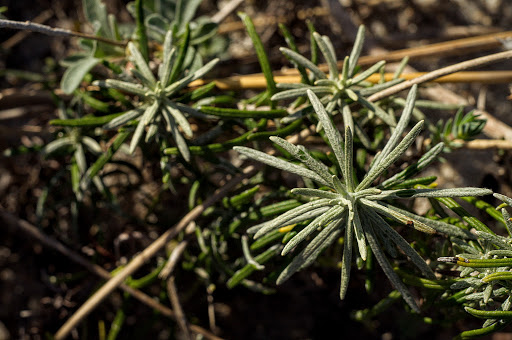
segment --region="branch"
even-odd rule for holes
[[[472,72],[459,72],[451,74],[435,79],[430,80],[437,83],[466,83],[470,82],[487,83],[508,83],[512,82],[512,71],[474,71]],[[267,85],[264,75],[259,74],[252,74],[241,76],[234,76],[225,78],[209,80],[205,80],[199,79],[189,84],[189,87],[195,87],[202,86],[213,81],[218,89],[223,90],[261,89],[265,89]],[[274,79],[276,83],[301,83],[302,78],[298,75],[275,75]],[[399,77],[408,80],[413,80],[431,73],[431,72],[416,72],[403,74]],[[381,79],[381,74],[374,74],[365,80],[374,83],[378,83]],[[394,73],[384,73],[385,82],[393,79]]]
[[[415,84],[419,84],[433,80],[449,74],[480,66],[497,62],[502,60],[512,58],[512,50],[473,59],[452,65],[433,71],[412,80],[409,80],[391,87],[382,91],[376,93],[368,98],[369,102],[374,102],[407,89],[411,87]]]
[[[113,45],[119,46],[126,47],[127,43],[93,35],[88,34],[69,30],[60,28],[54,28],[49,26],[36,23],[28,21],[23,22],[1,19],[0,20],[0,28],[7,28],[23,30],[41,33],[52,36],[61,37],[77,37],[99,41]]]
[[[127,277],[131,275],[151,258],[172,239],[176,236],[191,222],[200,216],[204,210],[222,198],[232,189],[245,178],[254,174],[256,170],[252,165],[244,169],[243,174],[232,179],[216,192],[202,204],[197,206],[192,210],[175,225],[169,229],[143,251],[139,254],[128,264],[105,284],[81,306],[55,334],[55,339],[60,340],[65,338],[77,325],[81,321],[91,312],[117,287],[124,282]]]
[[[245,1],[243,0],[231,0],[228,4],[224,5],[216,14],[211,17],[211,21],[217,24],[221,22],[230,14],[240,5]]]

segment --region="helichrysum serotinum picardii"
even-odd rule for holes
[[[163,61],[158,70],[158,81],[154,76],[148,64],[144,59],[140,52],[132,42],[127,45],[137,69],[130,71],[142,84],[136,84],[124,81],[111,79],[95,82],[99,85],[124,91],[138,96],[143,100],[141,105],[133,110],[129,111],[107,123],[104,127],[110,129],[119,127],[141,116],[137,124],[130,146],[130,152],[134,151],[141,139],[146,127],[150,126],[146,135],[146,142],[157,133],[162,116],[165,121],[167,130],[171,133],[178,148],[185,160],[190,161],[190,153],[185,140],[178,129],[178,125],[187,137],[192,137],[192,131],[186,115],[202,115],[192,108],[170,99],[175,96],[191,82],[202,77],[217,65],[218,59],[213,60],[197,70],[184,75],[182,68],[184,64],[175,62],[178,60],[176,50],[172,45],[172,32],[168,31],[164,44]],[[177,79],[179,75],[183,75],[181,79]]]
[[[393,256],[397,254],[396,247],[403,251],[427,278],[435,278],[432,271],[424,260],[409,244],[404,238],[393,229],[383,217],[389,218],[427,233],[443,232],[454,236],[467,237],[467,233],[449,224],[431,220],[397,208],[384,201],[391,199],[425,197],[451,197],[474,196],[490,194],[491,190],[478,188],[438,189],[386,189],[403,181],[411,173],[405,170],[386,180],[378,187],[372,185],[392,164],[402,156],[418,135],[423,125],[423,121],[418,122],[404,138],[400,139],[409,122],[414,105],[417,89],[415,85],[409,93],[404,111],[388,142],[380,153],[376,155],[367,173],[358,184],[354,178],[353,159],[353,140],[352,131],[347,127],[343,138],[332,122],[331,117],[315,94],[309,90],[307,94],[322,125],[333,152],[342,175],[342,180],[331,173],[326,165],[312,157],[303,146],[296,146],[278,137],[270,137],[271,141],[282,147],[306,167],[303,167],[256,150],[245,147],[234,147],[237,151],[249,157],[267,164],[312,180],[321,185],[323,189],[298,188],[292,189],[292,193],[310,197],[310,201],[281,215],[274,219],[248,229],[257,238],[281,227],[305,221],[311,221],[285,245],[281,255],[294,251],[298,253],[276,280],[279,285],[297,271],[311,264],[323,250],[344,234],[344,246],[342,263],[340,297],[344,298],[348,285],[352,260],[353,244],[357,243],[360,257],[366,261],[369,246],[386,275],[408,304],[415,310],[419,309],[410,293],[394,270],[383,251]],[[424,167],[434,160],[444,146],[440,143],[426,154],[413,166],[417,169]],[[309,242],[299,250],[300,244],[307,240]]]

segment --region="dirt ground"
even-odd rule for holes
[[[298,2],[282,0],[265,1],[247,0],[239,7],[259,23],[258,28],[275,70],[289,66],[277,48],[285,44],[275,22],[285,22],[296,39],[300,50],[306,52],[310,47],[304,19],[310,19],[318,31],[331,37],[339,57],[348,54],[359,23],[367,26],[367,42],[363,55],[379,53],[481,34],[512,30],[512,7],[507,0],[326,0]],[[400,302],[370,323],[362,325],[351,317],[352,312],[373,305],[392,290],[386,280],[371,297],[364,291],[362,274],[354,272],[348,296],[343,302],[338,297],[339,271],[319,267],[312,271],[301,272],[271,295],[264,295],[240,288],[230,290],[217,284],[214,296],[217,335],[230,339],[299,339],[352,338],[356,336],[366,339],[447,339],[479,323],[451,323],[447,319],[429,326],[423,318],[438,314],[426,310],[425,315],[411,316],[404,312]],[[70,315],[102,282],[56,252],[47,249],[6,223],[0,229],[0,339],[41,339],[57,330]],[[81,211],[85,217],[77,226],[89,226],[76,232],[76,239],[61,238],[74,226],[71,209],[64,202],[71,194],[69,189],[61,188],[55,176],[62,164],[54,160],[44,160],[36,153],[31,151],[10,156],[0,155],[0,210],[39,226],[44,232],[56,237],[83,255],[100,246],[92,241],[93,225],[101,216],[86,215],[94,211]],[[21,146],[30,149],[49,141],[54,131],[47,122],[56,116],[56,109],[50,97],[37,83],[21,79],[8,72],[0,80],[0,151],[17,149]],[[447,161],[428,171],[439,176],[440,186],[484,186],[504,194],[512,195],[511,155],[509,151],[461,149],[446,157]],[[76,47],[76,41],[33,34],[20,35],[13,30],[0,29],[0,70],[19,70],[39,73],[44,69],[58,82],[63,70],[55,64]],[[44,1],[9,0],[0,4],[8,7],[6,18],[23,21],[42,17],[47,25],[85,31],[92,29],[84,26],[80,0]],[[445,89],[459,95],[461,99],[487,112],[505,124],[512,125],[509,84],[472,84],[444,84]],[[232,14],[223,23],[230,41],[229,56],[222,61],[218,71],[219,76],[260,72],[250,41],[245,32],[236,28],[237,16]],[[150,337],[161,339],[179,337],[179,332],[165,319],[133,299],[119,339]],[[141,233],[141,237],[131,239],[123,254],[129,257],[145,247],[163,230],[154,225],[140,231],[135,222],[103,215],[106,244],[111,245],[99,263],[112,270],[116,264],[114,244],[120,234],[133,235],[134,230]],[[89,332],[74,333],[73,338],[98,338],[99,318],[110,324],[123,297],[118,291],[115,296],[103,303],[88,320]],[[410,65],[419,71],[427,71],[498,51],[498,49],[411,60]],[[125,203],[144,216],[147,200],[155,190],[157,179],[149,166],[142,170],[142,192],[125,192],[130,198]],[[207,301],[190,297],[184,304],[185,314],[192,316],[192,321],[208,329]],[[55,209],[42,220],[38,218],[38,198],[45,194],[44,186],[53,178],[56,189],[52,197]],[[108,1],[109,12],[117,14],[120,22],[132,20],[121,0]],[[227,1],[204,1],[200,13],[211,16]],[[488,70],[509,70],[512,63],[504,62],[484,68]],[[176,205],[180,198],[170,195],[162,199]],[[107,207],[100,208],[95,213],[108,215]],[[191,283],[185,280],[177,282],[178,288]],[[494,139],[496,131],[486,130],[487,135]],[[499,339],[512,339],[502,333]]]

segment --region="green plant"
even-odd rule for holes
[[[147,125],[149,128],[145,140],[149,141],[157,134],[161,120],[165,120],[167,129],[173,136],[177,146],[185,160],[190,161],[190,154],[185,140],[179,131],[178,126],[182,128],[186,136],[192,137],[192,131],[185,115],[203,116],[197,111],[170,99],[177,96],[180,91],[193,81],[204,76],[217,64],[218,59],[214,59],[202,67],[200,58],[195,58],[191,61],[192,65],[188,75],[184,75],[184,61],[188,46],[188,42],[184,42],[185,47],[181,50],[178,56],[176,50],[172,48],[172,32],[168,31],[164,44],[163,62],[158,71],[159,80],[155,78],[149,66],[135,45],[129,43],[128,47],[137,68],[130,71],[142,84],[134,84],[130,82],[111,79],[103,81],[97,81],[96,84],[105,87],[112,88],[140,96],[144,101],[140,106],[115,118],[105,125],[104,128],[110,129],[119,127],[141,116],[133,135],[130,147],[130,154],[134,151],[141,139]]]
[[[445,124],[443,120],[439,120],[436,125],[432,127],[432,143],[444,142],[445,146],[445,152],[448,152],[454,149],[462,147],[462,141],[467,141],[472,139],[476,136],[481,133],[485,125],[486,121],[485,119],[480,119],[478,115],[474,114],[474,110],[463,115],[463,109],[460,108],[453,119],[449,118]]]
[[[357,62],[361,52],[364,41],[364,26],[360,26],[351,54],[344,59],[342,71],[340,75],[337,65],[337,59],[331,40],[326,36],[322,36],[314,31],[313,37],[326,61],[329,68],[329,74],[326,74],[311,61],[291,49],[281,47],[281,52],[300,69],[303,80],[302,84],[278,84],[277,87],[284,90],[273,95],[271,99],[276,100],[291,99],[306,95],[307,91],[311,91],[317,95],[327,111],[331,114],[342,112],[345,119],[350,116],[348,104],[356,102],[374,113],[387,124],[393,127],[396,123],[394,117],[390,117],[387,113],[378,106],[368,101],[365,97],[404,81],[401,79],[397,79],[374,86],[370,86],[365,80],[374,73],[378,72],[385,65],[384,61],[379,62],[366,70],[358,74]],[[307,75],[305,69],[310,70],[310,76]]]
[[[493,332],[511,322],[511,238],[497,235],[481,220],[472,215],[454,198],[467,202],[506,226],[510,235],[512,228],[509,213],[474,197],[491,194],[491,190],[474,187],[437,189],[434,176],[414,177],[446,152],[452,151],[482,132],[486,122],[471,111],[464,115],[461,108],[452,119],[432,125],[420,108],[451,109],[455,107],[418,99],[418,85],[413,85],[405,99],[396,93],[373,101],[371,97],[404,81],[399,77],[408,61],[405,57],[390,81],[384,81],[384,60],[364,70],[358,64],[366,29],[361,25],[351,53],[344,60],[340,71],[331,39],[316,32],[310,23],[311,59],[303,57],[286,26],[279,26],[289,48],[280,49],[301,75],[301,84],[276,84],[269,59],[250,16],[239,13],[252,41],[266,82],[266,90],[247,99],[246,92],[219,91],[207,78],[219,62],[219,58],[203,63],[213,52],[213,40],[218,39],[217,24],[204,16],[194,20],[201,1],[139,0],[127,5],[135,21],[119,27],[101,0],[83,0],[85,17],[93,26],[96,35],[80,41],[81,51],[62,62],[68,67],[61,79],[61,88],[73,97],[55,98],[69,107],[49,124],[61,127],[41,149],[43,158],[55,157],[61,166],[49,182],[55,188],[71,182],[73,228],[51,230],[59,239],[83,241],[99,265],[117,266],[103,249],[118,246],[117,226],[127,222],[133,230],[164,235],[129,263],[101,276],[126,284],[122,289],[137,289],[151,285],[158,299],[140,299],[162,313],[162,301],[169,297],[174,309],[179,308],[171,289],[159,279],[169,276],[185,281],[183,299],[203,298],[206,290],[208,304],[212,309],[215,290],[220,284],[232,288],[239,285],[267,295],[279,291],[274,287],[314,263],[333,271],[341,260],[340,299],[346,298],[353,263],[366,272],[365,286],[370,293],[375,282],[374,259],[396,290],[380,302],[352,315],[371,327],[371,321],[401,297],[415,313],[457,313],[449,322],[466,312],[486,320],[481,328],[460,334],[463,338]],[[46,225],[60,217],[58,204],[51,205],[54,191],[43,189],[37,209],[38,223]],[[121,304],[114,302],[116,312],[109,335],[114,339],[130,310],[128,294]],[[159,263],[150,263],[151,273],[138,279],[132,277],[133,271],[158,253]],[[428,198],[431,207],[427,214],[417,214],[411,205],[416,198]],[[284,175],[268,168],[241,168],[244,156],[283,171]],[[413,147],[425,125],[431,144]],[[140,182],[131,183],[130,174],[119,167],[134,168]],[[423,302],[418,305],[409,287],[416,286]],[[496,197],[512,207],[512,199],[495,193]],[[318,66],[318,49],[328,65]],[[378,72],[381,80],[375,84],[367,80]],[[182,331],[189,330],[186,322],[179,318]],[[202,78],[204,86],[196,87],[191,83]],[[97,290],[115,289],[108,284]],[[158,252],[167,244],[168,253]],[[266,149],[270,140],[275,150]],[[162,227],[174,226],[164,233]]]
[[[387,260],[383,250],[395,258],[397,254],[395,246],[402,250],[427,278],[435,278],[433,272],[425,262],[401,236],[393,230],[381,215],[428,233],[442,232],[454,235],[461,235],[460,231],[450,225],[432,221],[404,211],[384,202],[389,199],[427,197],[453,197],[486,195],[493,192],[487,189],[471,188],[449,189],[389,189],[400,184],[412,174],[406,170],[384,182],[381,187],[372,187],[373,182],[378,178],[397,160],[401,157],[412,143],[421,129],[423,122],[419,122],[400,142],[399,139],[409,122],[416,95],[416,87],[413,87],[408,97],[406,107],[399,122],[385,147],[375,158],[365,177],[358,183],[354,177],[353,160],[353,138],[350,126],[346,127],[344,140],[331,122],[331,118],[313,91],[309,90],[307,94],[324,129],[342,175],[343,182],[324,165],[310,155],[305,148],[291,144],[277,136],[269,139],[285,150],[307,167],[304,168],[258,151],[242,147],[234,147],[238,152],[261,162],[315,181],[326,189],[295,188],[292,193],[313,198],[309,202],[291,210],[268,222],[248,229],[257,238],[283,226],[311,220],[308,224],[286,243],[281,255],[286,255],[316,231],[320,229],[316,236],[298,253],[277,279],[278,284],[283,282],[298,270],[306,267],[312,263],[324,249],[345,233],[340,292],[341,299],[345,297],[349,281],[354,237],[357,243],[360,257],[366,262],[368,252],[367,243],[387,276],[412,309],[419,312],[416,303]],[[442,148],[440,143],[423,163],[422,168],[435,158]],[[413,167],[418,168],[416,163]]]

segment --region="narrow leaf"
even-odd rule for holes
[[[72,94],[75,89],[77,88],[84,77],[92,68],[100,62],[100,59],[89,56],[74,63],[68,67],[63,76],[60,84],[61,88],[65,94]]]
[[[292,163],[282,160],[278,158],[256,150],[245,147],[238,146],[233,148],[234,150],[243,154],[253,159],[266,164],[277,168],[283,170],[311,179],[321,184],[329,186],[329,182],[325,181],[323,178],[313,171]]]

